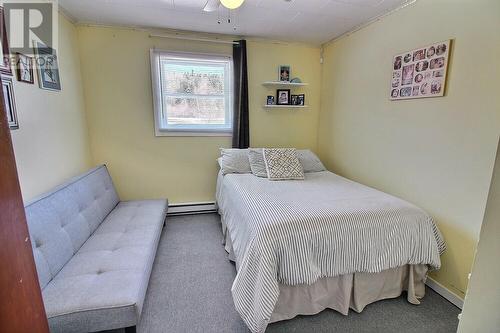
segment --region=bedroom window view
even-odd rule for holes
[[[159,130],[164,131],[197,132],[231,132],[231,81],[230,58],[217,56],[184,55],[160,54],[158,63],[160,104],[159,113]]]

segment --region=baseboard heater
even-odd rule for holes
[[[204,214],[217,212],[217,206],[215,202],[204,202],[200,203],[195,203],[173,204],[169,205],[168,209],[167,216],[186,215],[197,214]]]

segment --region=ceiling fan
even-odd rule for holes
[[[219,7],[221,5],[229,9],[235,9],[241,6],[245,0],[208,0],[206,4],[203,9],[204,11],[208,12],[212,12],[216,11]]]

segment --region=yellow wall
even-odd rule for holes
[[[408,200],[425,209],[436,219],[447,243],[448,249],[442,258],[442,269],[432,275],[436,280],[463,298],[484,212],[500,129],[500,67],[498,63],[500,56],[500,2],[496,0],[466,1],[451,1],[420,0],[405,8],[348,36],[326,46],[323,70],[319,135],[319,153],[330,169],[342,175]],[[445,39],[454,39],[448,78],[446,97],[399,101],[388,101],[392,56],[398,53]]]
[[[80,62],[78,50],[77,31],[73,24],[60,15],[59,20],[59,47],[58,54],[62,91],[56,92],[40,89],[36,80],[34,85],[21,82],[14,78],[14,91],[20,128],[11,132],[12,136],[23,198],[27,201],[85,170],[91,166],[91,162],[80,72]]]
[[[317,143],[317,131],[320,103],[320,83],[321,79],[320,48],[301,46],[296,44],[272,43],[257,42],[249,41],[247,48],[248,60],[250,120],[251,144],[256,147],[288,147],[316,149]],[[300,77],[303,82],[310,83],[305,87],[292,89],[292,94],[305,94],[305,104],[310,106],[305,109],[265,109],[261,106],[265,104],[267,95],[276,95],[276,88],[270,88],[263,86],[261,82],[278,80],[278,68],[280,64],[291,66],[291,78]]]
[[[153,48],[176,51],[232,54],[232,45],[160,38],[150,38],[147,32],[130,29],[80,26],[78,30],[82,63],[82,69],[92,154],[95,163],[106,163],[109,167],[116,186],[122,199],[131,199],[168,197],[171,203],[213,201],[214,197],[217,166],[215,161],[220,147],[229,147],[231,143],[230,137],[155,137],[154,131],[149,50]],[[319,86],[320,80],[319,49],[305,46],[255,42],[248,42],[251,144],[257,146],[270,145],[281,145],[316,148],[316,130],[319,107]],[[306,111],[283,110],[267,113],[262,109],[267,91],[260,82],[276,79],[279,62],[289,63],[298,75],[311,82],[311,107]]]

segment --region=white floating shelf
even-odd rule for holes
[[[306,108],[309,106],[307,105],[263,105],[264,108]]]
[[[289,86],[293,87],[293,86],[297,87],[302,86],[306,86],[309,84],[307,83],[296,83],[281,81],[267,81],[262,84],[265,86]]]

